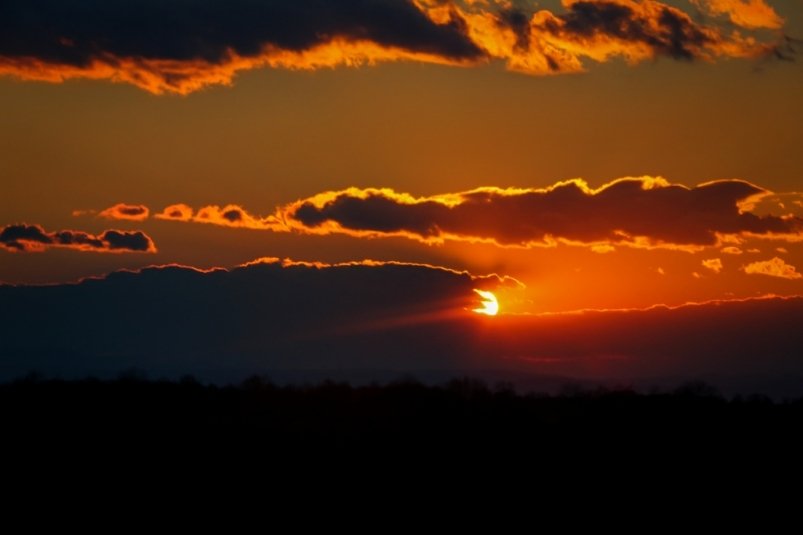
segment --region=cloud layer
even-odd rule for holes
[[[107,230],[98,235],[93,235],[82,231],[70,230],[64,230],[53,232],[47,232],[40,225],[14,224],[0,228],[0,248],[16,252],[38,252],[51,247],[74,249],[84,251],[114,253],[133,252],[140,252],[151,253],[156,252],[156,248],[151,238],[142,231]]]
[[[661,56],[687,60],[711,60],[721,57],[754,57],[777,53],[778,43],[762,41],[750,34],[696,22],[683,10],[652,0],[563,0],[563,10],[556,12],[538,9],[536,2],[492,2],[424,0],[308,0],[299,3],[290,0],[181,2],[177,0],[108,2],[92,0],[65,3],[57,0],[9,0],[0,5],[0,72],[22,78],[58,82],[72,78],[105,79],[133,84],[153,93],[189,93],[211,84],[229,84],[238,71],[263,67],[307,69],[403,60],[456,65],[475,65],[501,59],[510,69],[536,75],[584,71],[587,60],[602,62],[619,57],[633,63]],[[746,28],[779,28],[783,20],[761,0],[752,0],[747,8],[736,0],[699,0],[708,13],[728,15],[732,24]]]
[[[179,266],[153,267],[136,272],[124,271],[74,284],[35,286],[0,286],[0,378],[7,379],[33,370],[60,376],[111,375],[135,367],[153,376],[192,374],[215,381],[238,380],[255,373],[310,373],[317,377],[351,374],[368,381],[394,374],[481,375],[503,372],[614,381],[645,386],[662,377],[679,381],[702,378],[738,379],[749,392],[770,385],[802,389],[803,363],[798,350],[803,342],[803,298],[778,298],[708,303],[672,308],[534,316],[480,316],[469,311],[479,303],[473,288],[492,289],[515,282],[495,276],[480,277],[433,266],[397,263],[363,262],[333,265],[267,260],[228,270],[201,271]]]
[[[331,265],[265,259],[230,270],[219,269],[204,271],[178,266],[153,267],[136,272],[118,271],[100,279],[88,279],[80,283],[40,287],[0,286],[0,369],[10,367],[13,355],[21,359],[15,365],[31,368],[33,362],[49,362],[46,367],[85,372],[106,366],[132,366],[191,371],[201,368],[254,370],[270,366],[285,369],[371,367],[442,367],[459,356],[443,344],[438,331],[460,317],[477,315],[469,310],[480,305],[480,297],[472,289],[519,284],[512,280],[493,275],[481,277],[428,265],[370,261]],[[423,337],[387,339],[388,331],[410,329]],[[433,349],[441,347],[442,355],[435,355]],[[34,335],[41,332],[50,333],[45,337]]]

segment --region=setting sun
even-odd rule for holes
[[[499,310],[499,305],[496,297],[492,292],[474,289],[474,291],[483,298],[482,304],[482,308],[473,309],[474,312],[491,316],[496,316]]]

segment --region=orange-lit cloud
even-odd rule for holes
[[[803,193],[797,192],[783,192],[770,194],[752,200],[746,205],[746,209],[757,214],[765,214],[769,213],[791,215],[799,217],[803,217]]]
[[[168,206],[161,212],[153,216],[160,219],[187,222],[193,221],[194,210],[191,206],[182,203],[181,203]]]
[[[117,204],[99,212],[98,216],[110,219],[119,220],[142,221],[146,220],[149,216],[149,210],[146,206],[140,205],[132,205],[121,203]]]
[[[591,246],[591,250],[596,253],[601,254],[609,253],[610,252],[615,252],[616,248],[608,244],[596,244]]]
[[[285,268],[302,267],[321,269],[365,267],[374,268],[407,268],[441,272],[462,277],[467,277],[481,287],[496,288],[502,287],[523,288],[525,284],[512,277],[494,273],[486,275],[475,275],[468,272],[431,264],[416,262],[392,261],[383,261],[368,259],[332,263],[317,261],[304,261],[287,258],[282,259],[277,257],[263,257],[245,263],[237,267],[244,268],[256,265],[267,264],[274,264]]]
[[[723,265],[721,259],[717,258],[711,259],[706,259],[702,261],[702,265],[706,268],[718,274],[722,271]]]
[[[754,57],[777,54],[781,43],[759,36],[696,22],[681,9],[653,0],[563,0],[560,11],[539,10],[537,2],[493,2],[426,0],[386,0],[366,3],[360,0],[324,0],[251,2],[246,0],[215,0],[198,4],[169,0],[141,3],[64,3],[57,0],[14,0],[5,3],[0,14],[0,73],[30,80],[58,82],[73,78],[102,79],[132,84],[153,93],[187,94],[212,84],[231,84],[236,72],[259,68],[311,69],[366,65],[390,61],[410,61],[454,65],[480,65],[497,59],[511,70],[537,75],[584,71],[588,61],[602,62],[621,57],[631,64],[661,56],[687,60],[714,60],[720,57]],[[698,0],[712,13],[726,14],[742,28],[778,28],[782,21],[762,0],[752,0],[742,7],[740,0]]]
[[[276,217],[296,231],[319,234],[342,233],[360,237],[402,236],[428,243],[441,243],[445,240],[488,242],[504,246],[553,246],[559,243],[591,246],[598,252],[610,251],[616,245],[644,248],[667,248],[694,251],[704,247],[741,242],[744,236],[795,241],[803,238],[803,219],[794,216],[756,215],[743,209],[752,199],[767,194],[766,190],[742,180],[724,180],[705,183],[694,187],[672,184],[661,178],[643,177],[615,180],[595,189],[580,179],[561,182],[545,189],[504,189],[491,187],[421,198],[387,189],[350,189],[324,193],[292,203],[280,209]]]
[[[153,216],[158,219],[188,222],[204,223],[230,227],[280,231],[287,230],[275,216],[258,217],[251,214],[241,207],[232,204],[222,207],[215,205],[205,206],[196,210],[185,204],[174,204],[167,207]]]
[[[690,0],[698,7],[709,14],[717,16],[721,15],[729,17],[732,23],[745,28],[761,28],[778,29],[783,26],[784,21],[773,8],[762,0]]]
[[[39,252],[52,247],[73,249],[83,251],[115,253],[130,252],[138,252],[153,253],[157,251],[151,237],[140,231],[107,230],[98,235],[93,235],[82,231],[64,230],[53,232],[47,232],[40,225],[18,224],[4,226],[0,231],[0,248],[15,252]]]
[[[760,261],[748,264],[741,268],[748,274],[758,274],[788,279],[793,280],[803,278],[803,274],[797,272],[795,266],[788,264],[778,256],[766,261]]]

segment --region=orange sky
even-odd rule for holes
[[[581,22],[574,2],[550,2],[526,12],[528,47],[516,43],[518,26],[487,26],[488,9],[463,3],[455,15],[440,11],[433,1],[417,3],[435,29],[435,44],[457,16],[466,23],[455,30],[480,52],[461,57],[451,39],[442,51],[429,41],[388,45],[379,37],[364,49],[362,67],[343,66],[343,57],[357,53],[335,40],[289,56],[287,49],[237,67],[231,80],[218,80],[221,70],[234,69],[230,61],[166,66],[152,58],[124,65],[114,74],[59,64],[39,64],[0,48],[0,174],[4,185],[0,203],[0,228],[16,224],[40,225],[45,235],[71,229],[99,239],[106,230],[141,231],[153,240],[156,253],[115,249],[113,243],[79,247],[61,243],[29,252],[0,248],[0,281],[11,283],[62,282],[121,269],[171,262],[200,267],[233,266],[264,256],[330,262],[370,259],[417,262],[515,277],[527,287],[499,291],[502,312],[535,313],[594,308],[622,308],[760,296],[803,294],[803,251],[799,228],[782,239],[736,233],[728,242],[699,244],[695,251],[588,242],[541,247],[510,247],[452,239],[429,244],[407,237],[357,237],[342,233],[314,234],[257,229],[170,221],[153,216],[180,202],[196,210],[209,206],[237,205],[258,218],[276,217],[280,208],[321,193],[349,188],[388,188],[415,198],[462,193],[481,187],[539,189],[579,177],[593,190],[622,177],[658,177],[689,188],[714,180],[743,180],[779,196],[751,209],[753,214],[796,221],[803,213],[802,155],[799,130],[803,115],[803,71],[793,49],[783,36],[803,36],[803,5],[799,2],[696,1],[671,4],[688,26],[686,48],[647,47],[642,41],[569,31]],[[621,1],[643,30],[653,28],[662,3]],[[176,68],[189,73],[183,95],[154,93]],[[147,206],[150,216],[109,217],[117,203]],[[291,64],[310,54],[341,54],[328,66]],[[545,57],[561,59],[561,69],[544,71]],[[666,233],[679,225],[677,212],[665,219]],[[158,82],[137,82],[144,67]],[[778,54],[765,54],[762,47],[784,43]],[[697,29],[709,37],[693,39]],[[570,214],[582,224],[584,214]]]

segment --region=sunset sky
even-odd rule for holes
[[[0,4],[0,282],[12,285],[67,283],[124,269],[173,264],[201,269],[237,267],[265,257],[326,265],[369,260],[440,267],[502,282],[475,286],[495,291],[504,317],[588,310],[633,309],[803,294],[803,68],[803,3],[799,0],[545,0],[216,1],[104,1],[8,0]],[[465,298],[478,302],[469,283]]]

